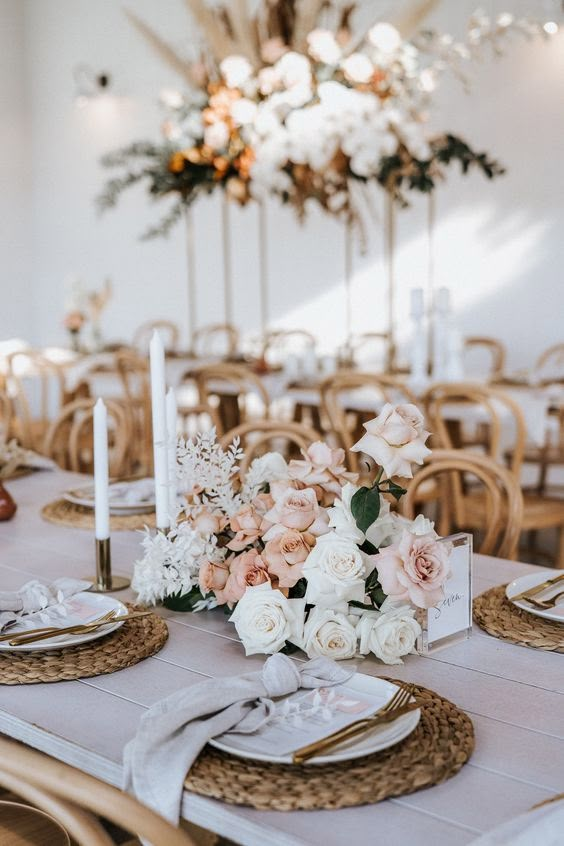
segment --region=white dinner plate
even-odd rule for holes
[[[58,606],[53,606],[43,612],[27,615],[23,618],[24,622],[19,622],[1,633],[17,635],[34,629],[54,625],[65,627],[89,622],[115,609],[118,616],[128,615],[128,609],[122,602],[108,595],[85,592],[80,592],[65,600]],[[73,646],[102,637],[114,631],[124,624],[117,617],[115,622],[104,626],[89,633],[58,635],[33,643],[10,647],[9,641],[0,641],[0,651],[20,652],[35,651],[44,651]],[[49,615],[49,620],[41,619],[39,615],[43,616],[47,611]],[[65,614],[57,615],[57,609],[62,609]]]
[[[517,595],[559,575],[557,571],[553,570],[544,570],[518,578],[506,586],[506,597],[517,607],[533,615],[556,622],[564,623],[564,595],[555,607],[543,610],[524,600],[518,600],[513,602],[512,597]],[[564,591],[564,579],[534,597],[540,599],[549,599],[559,592]]]
[[[394,722],[382,725],[339,746],[323,755],[313,757],[304,763],[314,765],[347,761],[380,751],[398,743],[410,734],[419,723],[421,712],[417,709],[398,718]],[[374,711],[386,704],[397,690],[397,685],[382,679],[355,672],[353,677],[346,683],[346,687],[354,690],[361,694],[368,694],[374,701]],[[209,741],[210,745],[229,754],[242,758],[273,763],[292,764],[292,753],[281,755],[264,753],[238,748],[237,739],[238,735],[226,733]],[[253,735],[248,735],[250,741]]]
[[[117,515],[121,514],[146,513],[154,511],[155,507],[154,484],[152,479],[142,479],[131,481],[118,481],[110,483],[109,490],[110,513]],[[63,498],[67,501],[86,508],[94,508],[95,503],[94,490],[94,485],[93,484],[67,491],[63,494]],[[150,495],[140,496],[137,500],[132,497],[127,501],[123,499],[128,490],[135,492],[135,486],[140,487],[139,483],[150,482]]]

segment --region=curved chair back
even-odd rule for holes
[[[516,560],[519,540],[523,521],[523,497],[517,478],[503,466],[488,456],[462,450],[445,450],[439,449],[434,451],[409,484],[407,493],[401,501],[401,512],[412,520],[421,509],[421,499],[418,495],[419,488],[431,479],[435,481],[441,476],[441,482],[436,484],[438,512],[436,523],[438,532],[443,536],[469,527],[465,525],[465,492],[469,475],[477,480],[485,490],[488,518],[484,536],[479,549],[480,553]]]
[[[203,367],[193,372],[199,395],[199,403],[205,407],[217,407],[221,423],[221,433],[247,420],[249,416],[249,399],[258,400],[260,406],[257,417],[269,418],[270,398],[262,380],[246,366],[228,363],[219,363]]]
[[[241,463],[242,472],[245,473],[253,459],[269,451],[278,451],[287,458],[298,456],[302,450],[306,450],[310,444],[321,439],[319,433],[305,425],[293,422],[270,420],[259,420],[242,424],[230,430],[220,440],[221,446],[225,448],[231,444],[235,438],[239,438],[244,452],[244,457]]]
[[[379,370],[388,367],[390,358],[390,349],[391,337],[388,332],[368,332],[352,335],[347,344],[353,363],[357,366],[364,367],[377,366]]]
[[[172,825],[131,796],[81,771],[13,741],[0,737],[0,784],[34,806],[49,814],[67,830],[74,842],[82,846],[117,846],[98,820],[97,816],[105,818],[129,832],[145,839],[154,846],[194,846],[194,842],[188,834]]]
[[[263,359],[268,361],[272,359],[271,363],[281,363],[286,355],[299,353],[308,350],[315,350],[317,342],[315,336],[307,330],[299,329],[292,330],[272,330],[266,333],[263,339],[262,350],[261,354]]]
[[[154,320],[145,322],[135,331],[132,343],[133,347],[141,353],[147,354],[154,330],[158,330],[161,336],[165,350],[168,352],[176,352],[178,347],[179,337],[179,330],[177,324],[168,320]]]
[[[484,350],[489,358],[489,366],[485,374],[489,380],[498,380],[503,378],[505,372],[506,354],[505,346],[498,340],[490,337],[482,336],[469,336],[464,339],[464,351],[470,354],[475,351]]]
[[[195,355],[199,357],[220,356],[226,358],[231,358],[237,355],[239,347],[239,332],[232,324],[213,324],[208,326],[200,327],[194,332],[192,340],[192,348]]]
[[[24,448],[40,450],[49,423],[59,411],[64,401],[64,373],[62,368],[39,352],[31,350],[21,350],[7,355],[7,387],[12,400],[13,418],[12,422],[13,434]]]
[[[534,374],[537,381],[548,383],[564,381],[564,344],[560,343],[550,347],[541,354],[536,363],[534,369]]]

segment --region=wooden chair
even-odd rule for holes
[[[461,450],[439,450],[434,451],[409,484],[407,493],[401,501],[400,507],[403,515],[412,520],[421,509],[421,498],[418,494],[420,489],[433,479],[436,483],[438,514],[435,514],[437,531],[443,536],[475,527],[468,522],[467,504],[466,495],[468,475],[473,476],[484,490],[488,519],[483,527],[484,535],[479,548],[480,553],[516,560],[520,535],[523,523],[523,498],[517,479],[511,472],[488,456]],[[430,507],[428,498],[424,509]],[[473,496],[476,489],[474,485],[471,490]]]
[[[40,809],[51,816],[63,827],[78,846],[116,846],[116,842],[102,825],[97,817],[102,817],[120,828],[145,839],[154,846],[195,846],[194,841],[185,831],[175,827],[131,796],[81,771],[13,741],[0,737],[0,784],[31,805]],[[26,842],[47,846],[54,841],[42,839],[36,832],[35,839]]]
[[[167,320],[152,320],[144,323],[135,331],[132,344],[135,349],[144,354],[148,353],[151,338],[153,334],[154,330],[158,330],[161,336],[165,350],[172,353],[177,351],[179,339],[179,328],[174,322]]]
[[[489,358],[489,366],[484,376],[489,380],[500,380],[504,378],[506,359],[506,350],[504,345],[496,339],[484,336],[469,336],[464,339],[464,351],[469,354],[480,349],[485,352]]]
[[[270,363],[281,363],[281,359],[291,353],[298,353],[310,349],[315,349],[317,343],[315,337],[311,332],[301,329],[294,329],[292,330],[272,330],[266,333],[263,339],[261,356],[264,360]]]
[[[223,435],[220,442],[224,448],[230,445],[236,437],[240,438],[241,444],[244,451],[244,457],[241,464],[244,474],[253,459],[269,451],[278,451],[287,458],[296,457],[312,443],[321,439],[320,434],[313,429],[295,422],[270,420],[260,420],[241,424]],[[285,442],[285,449],[281,446]]]
[[[359,454],[350,452],[351,447],[359,440],[363,433],[362,423],[376,416],[386,402],[418,404],[417,398],[403,382],[394,377],[353,371],[341,371],[325,379],[321,385],[322,407],[328,419],[330,428],[337,436],[341,445],[345,450],[347,463],[351,471],[358,472],[360,467]],[[362,408],[356,407],[355,403],[360,401],[359,390],[366,394],[362,402]]]
[[[233,358],[238,354],[239,348],[239,332],[232,324],[213,324],[207,326],[201,327],[194,332],[192,342],[192,350],[197,357],[210,357],[218,355],[226,359]]]
[[[9,440],[12,432],[12,404],[6,390],[5,386],[1,385],[0,388],[0,439],[4,438],[4,439]]]
[[[270,398],[262,380],[246,366],[229,363],[219,363],[200,368],[192,373],[198,389],[199,402],[202,406],[216,408],[220,419],[219,435],[244,422],[249,418],[249,398],[258,399],[262,407],[256,416],[269,418]]]
[[[40,451],[49,423],[58,413],[64,402],[64,393],[65,389],[63,369],[38,351],[24,350],[7,355],[7,388],[12,407],[12,433],[23,447]]]
[[[458,384],[437,384],[429,389],[424,398],[429,424],[433,432],[433,444],[448,449],[469,445],[461,435],[462,429],[461,421],[472,414],[472,408],[480,410],[480,437],[470,443],[500,463],[505,455],[509,469],[519,484],[526,443],[526,427],[520,407],[510,396],[495,388],[462,383]],[[558,533],[557,567],[564,568],[564,500],[525,492],[522,531],[532,532],[545,529],[556,529]],[[479,490],[466,495],[465,516],[468,525],[477,528],[488,526],[489,518],[486,501]],[[512,432],[512,443],[505,449],[501,439],[503,430]]]
[[[564,344],[560,343],[550,347],[541,354],[534,366],[533,375],[535,381],[541,384],[545,384],[553,382],[560,382],[564,380]]]
[[[132,474],[151,475],[153,470],[152,420],[149,363],[148,358],[130,350],[123,349],[117,351],[114,356],[115,368],[121,383],[124,402],[131,420],[132,439],[128,454]]]
[[[368,332],[352,335],[347,342],[347,347],[350,352],[352,366],[364,367],[377,365],[379,370],[385,369],[389,369],[391,335],[387,332]]]
[[[51,458],[62,468],[76,472],[93,473],[93,416],[95,399],[77,399],[63,407],[59,415],[50,425],[45,437],[43,449],[44,454]],[[131,434],[129,419],[122,405],[114,400],[106,400],[108,415],[108,438],[110,475],[116,477],[126,475],[129,470],[127,458]]]

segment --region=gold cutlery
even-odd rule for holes
[[[524,597],[523,600],[530,603],[536,607],[542,610],[548,610],[555,607],[558,603],[560,597],[564,596],[564,591],[560,591],[560,592],[553,596],[544,600],[538,600],[534,598],[528,597]]]
[[[134,619],[147,616],[154,612],[148,611],[142,612],[134,612],[127,615],[117,616],[107,620],[94,622],[61,628],[37,634],[22,633],[18,635],[14,635],[9,642],[9,646],[18,646],[52,638],[60,635],[88,633],[95,630],[100,627],[118,622],[125,622]]]
[[[530,588],[510,598],[512,602],[523,599],[528,599],[532,596],[535,596],[543,591],[564,580],[564,573],[558,576],[548,580],[532,588]]]
[[[16,638],[38,634],[59,632],[62,628],[53,626],[25,630],[18,632],[13,632],[13,631],[0,635],[0,642],[7,641]],[[113,609],[100,617],[95,619],[84,625],[90,625],[112,621],[119,609]]]
[[[319,740],[300,748],[293,753],[292,760],[294,764],[301,764],[320,753],[329,750],[345,741],[385,723],[391,722],[403,715],[420,707],[417,702],[410,702],[413,694],[413,685],[401,684],[396,692],[389,702],[373,714],[367,717],[360,719],[337,731]]]

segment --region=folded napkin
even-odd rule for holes
[[[128,505],[134,505],[153,500],[155,492],[155,483],[153,478],[145,478],[138,480],[116,484],[110,487],[110,502],[115,505],[119,504]]]
[[[178,823],[185,776],[209,739],[229,731],[250,734],[262,727],[274,711],[273,698],[288,695],[301,688],[312,689],[345,683],[356,672],[354,667],[345,669],[327,658],[316,658],[300,666],[282,654],[275,654],[267,659],[261,671],[234,677],[211,679],[175,693],[152,706],[142,717],[135,737],[124,749],[124,789],[174,823]]]
[[[28,581],[23,587],[16,591],[0,591],[0,632],[9,625],[20,620],[27,615],[41,611],[49,607],[60,604],[66,599],[79,592],[87,590],[91,587],[91,582],[64,577],[56,580],[51,585],[46,585],[36,580]]]
[[[506,822],[480,837],[472,842],[471,846],[541,846],[562,846],[564,839],[564,800],[539,807]]]

